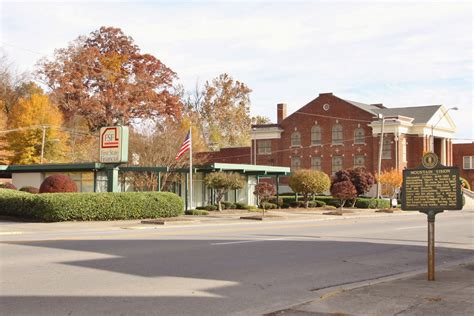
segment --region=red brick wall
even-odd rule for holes
[[[453,166],[457,166],[460,171],[460,176],[466,179],[470,183],[472,191],[474,188],[474,169],[463,169],[463,156],[474,156],[474,142],[469,144],[452,144],[453,152]]]
[[[213,152],[205,152],[197,153],[196,156],[201,159],[205,161],[204,163],[227,163],[246,164],[250,164],[250,147],[234,147],[230,148],[223,148],[219,151]]]

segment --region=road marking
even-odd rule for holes
[[[407,227],[395,228],[395,230],[402,230],[411,229],[424,228],[428,226],[424,225],[422,226],[415,226]]]
[[[23,233],[18,231],[14,231],[12,232],[0,232],[0,235],[18,235]]]
[[[211,243],[211,245],[224,245],[233,244],[248,243],[261,242],[265,241],[282,240],[289,239],[288,237],[284,237],[282,238],[262,239],[256,240],[245,240],[241,241],[225,242],[215,243]]]

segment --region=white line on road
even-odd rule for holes
[[[395,230],[401,230],[410,229],[425,228],[428,226],[426,225],[422,225],[424,226],[415,226],[407,227],[395,228]]]
[[[285,238],[276,238],[268,239],[252,240],[236,241],[230,242],[212,243],[210,244],[213,245],[224,245],[233,244],[248,243],[259,242],[268,241],[281,240],[290,239],[287,237],[283,237]]]

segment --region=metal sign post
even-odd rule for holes
[[[428,153],[423,156],[421,166],[414,169],[404,169],[403,174],[402,197],[402,209],[418,211],[427,215],[428,229],[428,281],[435,281],[435,216],[445,210],[458,210],[462,209],[462,198],[461,187],[459,179],[459,169],[455,167],[447,167],[440,164],[437,156],[433,153]]]

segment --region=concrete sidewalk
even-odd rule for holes
[[[474,262],[436,270],[436,281],[427,281],[427,272],[400,279],[394,279],[371,285],[361,286],[350,289],[351,285],[330,291],[319,292],[319,298],[307,303],[269,314],[267,316],[285,315],[290,316],[315,315],[434,315],[474,315]]]

